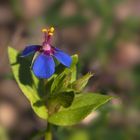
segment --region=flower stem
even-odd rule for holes
[[[52,140],[52,136],[51,125],[52,124],[48,123],[46,132],[45,136],[45,140]]]

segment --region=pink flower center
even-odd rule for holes
[[[50,44],[45,44],[42,49],[43,49],[44,54],[51,55],[55,54],[54,53],[54,49],[52,48]]]
[[[46,51],[51,51],[51,47],[50,44],[46,44],[43,46],[43,50]]]

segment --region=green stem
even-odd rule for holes
[[[52,124],[48,123],[47,128],[45,135],[45,140],[52,140],[52,136],[51,125]]]

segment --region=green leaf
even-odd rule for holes
[[[6,129],[5,131],[5,127],[4,129],[1,125],[0,128],[0,139],[3,140],[9,140],[8,134]]]
[[[65,72],[66,71],[63,72],[56,77],[52,84],[51,89],[51,93],[54,93],[52,94],[56,93],[56,94],[64,89],[68,86],[70,79],[71,78],[70,75],[66,75]]]
[[[8,47],[8,51],[9,59],[12,69],[13,74],[17,83],[24,94],[30,102],[32,107],[34,111],[39,117],[43,119],[47,119],[48,117],[48,112],[45,103],[42,102],[41,98],[43,95],[43,91],[44,87],[40,85],[45,85],[41,83],[43,82],[42,80],[38,80],[32,73],[30,69],[30,65],[31,61],[26,60],[28,59],[22,58],[20,57],[18,51],[10,47]]]
[[[68,107],[72,104],[74,97],[74,92],[72,91],[65,91],[63,92],[59,92],[61,93],[51,95],[48,99],[48,106],[49,114],[53,114],[53,113],[57,112],[61,105],[62,106],[66,108]]]
[[[89,80],[93,75],[94,74],[88,73],[87,74],[83,76],[77,80],[75,81],[71,84],[71,88],[74,89],[75,92],[80,92],[84,89],[87,84]]]
[[[71,68],[70,68],[72,72],[71,75],[71,83],[75,81],[77,76],[77,69],[76,65],[78,62],[78,55],[76,54],[72,56],[72,63]]]
[[[98,94],[91,93],[87,93],[85,94],[78,94],[75,98],[71,106],[67,108],[61,108],[58,112],[51,115],[50,115],[48,119],[50,123],[52,123],[56,125],[66,126],[69,125],[73,125],[79,122],[83,119],[94,110],[108,101],[112,98],[111,96],[107,96]]]

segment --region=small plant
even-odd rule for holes
[[[46,130],[44,134],[46,140],[52,140],[51,125],[65,126],[72,125],[80,122],[82,120],[93,111],[111,99],[113,97],[93,93],[91,92],[85,93],[83,90],[87,84],[89,79],[94,75],[89,73],[77,79],[77,72],[76,65],[78,62],[78,56],[76,55],[70,56],[59,49],[52,46],[50,41],[54,31],[53,27],[49,29],[43,29],[44,35],[45,35],[43,45],[32,45],[27,47],[21,54],[16,50],[10,47],[8,49],[9,58],[11,66],[15,79],[23,93],[26,96],[30,103],[32,108],[38,117],[44,119],[48,124]]]

